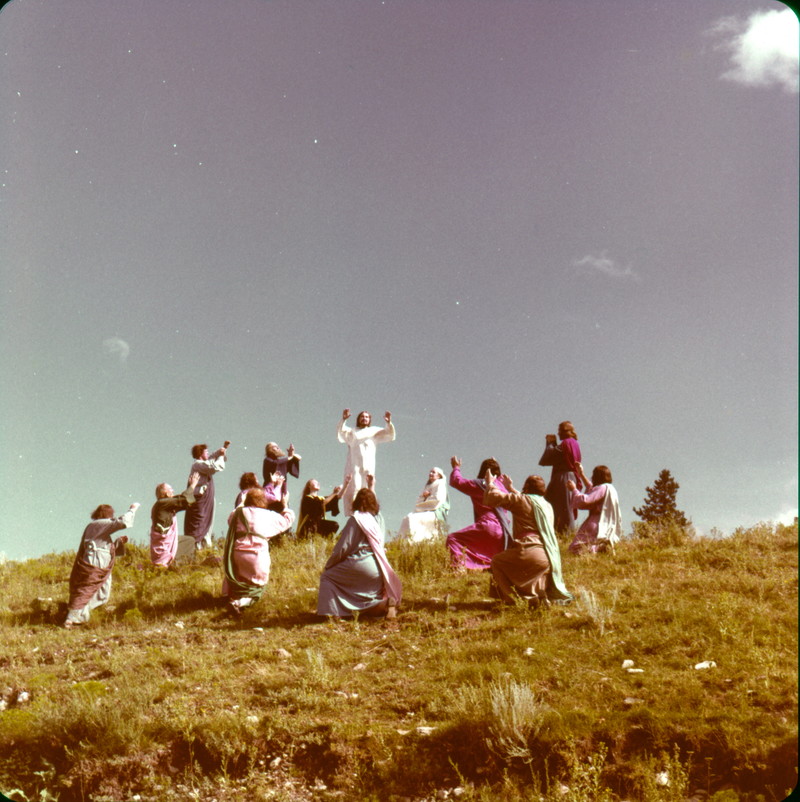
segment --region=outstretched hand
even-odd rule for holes
[[[384,415],[384,419],[387,424],[387,425],[391,423],[391,418],[392,416],[390,411],[385,411]]]
[[[342,416],[342,420],[347,420],[350,416],[351,412],[349,408],[347,408],[343,410]]]
[[[451,462],[451,466],[453,469],[458,468],[460,467],[462,463],[460,459],[456,456],[454,456],[456,455],[452,456],[450,462]]]
[[[577,488],[576,483],[572,480],[567,480],[566,485],[568,489],[572,492],[575,492]]]
[[[190,474],[188,482],[188,487],[192,488],[192,489],[196,488],[200,478],[200,473],[195,471]]]

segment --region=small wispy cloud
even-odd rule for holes
[[[637,281],[641,278],[633,269],[630,264],[624,266],[608,256],[604,251],[599,255],[594,255],[590,254],[572,262],[574,268],[578,270],[590,273],[603,275],[613,279],[622,280],[632,280]]]
[[[102,344],[104,352],[109,355],[117,358],[120,364],[124,364],[126,361],[130,352],[130,347],[128,343],[119,337],[112,337],[104,340]]]
[[[779,10],[757,11],[747,18],[727,17],[720,19],[711,30],[711,34],[721,39],[718,48],[729,52],[733,67],[720,76],[724,79],[751,86],[781,86],[786,92],[798,93],[799,26],[797,17],[790,8]]]

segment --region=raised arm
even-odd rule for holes
[[[386,411],[384,415],[384,419],[386,423],[386,426],[378,431],[374,436],[375,442],[390,442],[395,440],[396,434],[394,424],[392,423],[390,411]]]
[[[347,443],[347,435],[353,430],[345,424],[350,415],[350,409],[348,408],[343,410],[342,415],[337,424],[337,440],[342,443]]]

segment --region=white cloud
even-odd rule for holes
[[[775,520],[780,523],[788,526],[793,524],[798,515],[798,507],[789,507],[781,511],[774,519]]]
[[[601,274],[614,279],[622,279],[639,280],[638,274],[634,271],[630,265],[622,266],[614,260],[609,258],[604,251],[599,256],[589,254],[573,262],[573,267],[578,269],[597,274]]]
[[[755,12],[746,19],[727,17],[719,20],[712,30],[713,34],[725,38],[718,47],[729,52],[733,67],[722,74],[722,78],[753,86],[781,86],[785,91],[798,93],[798,71],[799,29],[798,18],[791,9],[786,9]]]
[[[102,345],[105,353],[114,356],[116,356],[121,364],[125,363],[130,352],[130,347],[127,342],[118,337],[112,337],[104,340]]]

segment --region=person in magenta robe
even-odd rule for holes
[[[502,473],[500,466],[494,458],[485,459],[481,464],[476,480],[463,479],[460,468],[462,462],[454,455],[451,459],[452,470],[449,481],[451,487],[469,496],[472,500],[474,516],[474,524],[449,534],[446,540],[453,568],[460,570],[487,570],[491,568],[492,558],[507,547],[510,540],[510,524],[507,511],[501,507],[489,507],[484,503],[485,483],[484,477],[488,469],[495,478],[495,484],[501,493],[509,492],[499,479]]]
[[[576,519],[571,501],[571,492],[566,484],[572,480],[580,490],[586,479],[580,467],[581,452],[576,433],[570,420],[559,423],[558,434],[561,443],[556,445],[556,435],[547,434],[545,449],[539,461],[539,465],[552,467],[551,477],[544,498],[553,506],[556,532],[572,532],[577,528]]]

